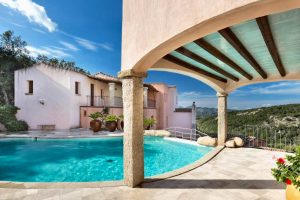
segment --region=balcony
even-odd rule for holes
[[[123,107],[123,101],[122,97],[114,97],[113,99],[109,99],[111,98],[107,96],[94,96],[91,100],[91,96],[89,95],[88,95],[86,97],[86,102],[84,106],[88,106],[103,107]],[[149,108],[156,108],[156,101],[154,100],[148,99],[147,101],[148,105],[144,107]]]
[[[105,107],[123,107],[123,102],[122,97],[115,97],[111,98],[107,96],[95,96],[91,98],[91,96],[87,95],[86,98],[86,102],[85,106]]]
[[[156,101],[151,99],[148,99],[147,102],[148,105],[146,106],[149,108],[156,108]]]

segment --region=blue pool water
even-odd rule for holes
[[[78,139],[39,139],[35,141],[31,139],[0,139],[0,181],[42,182],[87,182],[96,181],[119,180],[123,179],[123,140],[120,136],[116,138]],[[203,147],[171,141],[158,137],[145,137],[144,141],[145,159],[145,176],[147,177],[164,173],[180,168],[197,160],[213,149],[208,147]]]

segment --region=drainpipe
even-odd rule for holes
[[[108,83],[109,87],[109,106],[114,107],[115,105],[115,83]]]

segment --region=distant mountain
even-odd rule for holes
[[[274,127],[281,129],[288,127],[300,128],[300,104],[291,104],[287,105],[284,105],[268,107],[263,107],[254,109],[244,110],[232,110],[228,112],[228,129],[231,130],[245,127],[245,125],[265,126]],[[216,109],[212,108],[210,109],[204,108],[199,108],[199,115],[204,114],[201,116],[207,115],[207,117],[202,117],[198,118],[197,123],[197,127],[201,130],[205,132],[216,133],[217,131],[217,120]]]
[[[217,116],[218,110],[217,108],[200,107],[197,107],[197,118],[203,118],[213,116]],[[231,112],[229,111],[235,111],[230,109],[227,111]]]
[[[217,116],[218,111],[217,108],[213,108],[201,107],[197,107],[197,118],[203,118],[213,116]]]

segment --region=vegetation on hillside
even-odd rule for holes
[[[228,131],[234,130],[245,127],[247,125],[275,127],[280,130],[289,127],[300,128],[300,104],[290,104],[288,105],[282,105],[278,106],[266,107],[259,108],[246,110],[232,111],[228,112]],[[210,133],[217,133],[217,116],[211,116],[209,117],[199,118],[197,121],[197,126],[199,130]]]
[[[26,122],[21,120],[17,120],[16,116],[15,116],[18,110],[18,108],[12,105],[0,105],[0,123],[4,125],[8,131],[14,132],[15,131],[24,131],[28,129],[28,126]]]
[[[13,104],[14,100],[14,71],[23,68],[25,68],[34,64],[34,59],[29,56],[29,52],[25,49],[26,42],[21,39],[20,36],[14,36],[12,31],[5,31],[0,37],[0,89],[1,93],[0,98],[0,104]]]

